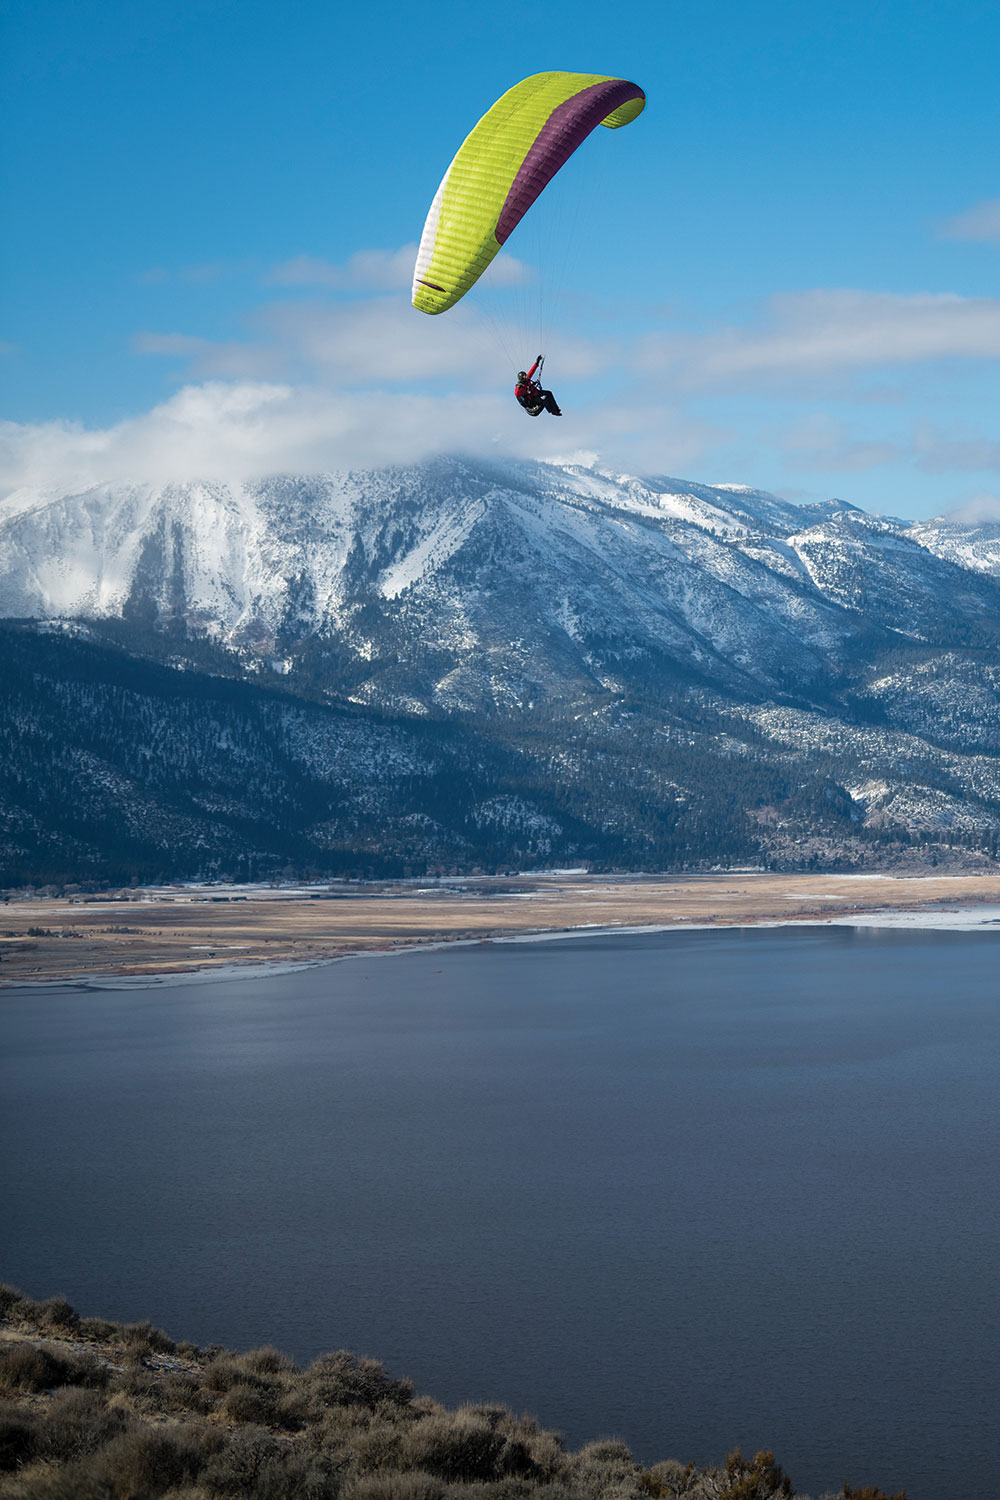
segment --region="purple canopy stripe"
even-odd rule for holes
[[[495,239],[502,245],[551,179],[591,131],[617,109],[632,100],[645,99],[644,91],[633,83],[623,80],[611,80],[588,86],[554,109],[529,150],[511,186],[495,229]]]
[[[634,121],[645,107],[646,95],[634,82],[608,75],[552,71],[535,74],[512,86],[473,127],[450,164],[427,213],[414,268],[412,299],[414,308],[432,316],[446,311],[462,298],[486,270],[516,226],[567,159],[599,125],[613,131]]]

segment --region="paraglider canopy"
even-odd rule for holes
[[[567,72],[547,72],[531,76],[508,90],[476,125],[450,164],[428,212],[415,266],[412,300],[414,308],[429,314],[438,314],[452,307],[480,277],[528,209],[570,156],[599,123],[613,129],[632,122],[645,106],[645,95],[638,85],[619,78]]]

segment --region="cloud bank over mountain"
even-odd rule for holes
[[[619,468],[649,472],[707,472],[718,480],[761,483],[793,498],[817,499],[843,492],[872,509],[935,515],[971,503],[1000,485],[1000,441],[987,391],[1000,358],[1000,298],[921,291],[906,293],[823,287],[775,293],[722,322],[707,311],[697,319],[670,304],[654,309],[554,297],[547,310],[548,330],[540,333],[539,270],[511,256],[498,256],[479,293],[442,318],[422,317],[408,303],[413,247],[359,249],[338,263],[303,252],[255,272],[244,313],[223,336],[208,336],[192,323],[141,328],[131,336],[131,360],[157,364],[172,395],[118,421],[86,423],[61,416],[0,426],[0,487],[5,493],[29,483],[42,488],[128,479],[164,482],[198,476],[244,481],[285,470],[339,469],[414,462],[447,451],[543,460],[590,451]],[[547,373],[566,416],[527,419],[510,396],[514,372],[545,340]],[[247,269],[215,263],[154,275],[203,291]],[[954,220],[953,236],[985,237],[993,207],[987,203]]]
[[[120,481],[164,483],[197,477],[241,482],[288,470],[312,472],[418,461],[441,452],[459,450],[506,457],[549,458],[593,450],[594,424],[587,412],[542,424],[518,420],[520,413],[509,396],[479,390],[444,397],[403,391],[345,390],[264,381],[215,379],[184,387],[152,411],[99,430],[66,420],[32,424],[0,423],[0,496],[28,486],[44,491]],[[604,411],[604,436],[628,435],[647,416],[656,423],[652,448],[678,458],[677,467],[688,467],[707,440],[709,432],[660,412],[636,414],[625,405]]]

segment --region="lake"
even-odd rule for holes
[[[438,1400],[493,1399],[533,1413],[575,1445],[618,1434],[642,1460],[720,1461],[729,1447],[771,1447],[798,1489],[816,1493],[850,1482],[906,1489],[910,1500],[971,1500],[1000,1493],[995,1427],[1000,1367],[1000,1113],[1000,934],[815,927],[674,932],[470,946],[351,960],[289,973],[120,988],[11,989],[0,993],[0,1126],[2,1133],[0,1276],[39,1298],[64,1292],[81,1312],[157,1323],[176,1337],[246,1348],[270,1341],[303,1360],[339,1346],[374,1355]]]

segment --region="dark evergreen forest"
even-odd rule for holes
[[[321,681],[247,682],[232,659],[200,642],[133,632],[130,643],[16,622],[0,625],[0,881],[3,885],[152,882],[178,878],[359,877],[486,872],[569,865],[601,870],[677,870],[739,865],[808,869],[988,858],[995,854],[1000,811],[989,789],[969,827],[925,829],[893,818],[865,824],[844,783],[859,776],[857,744],[836,741],[791,752],[760,729],[742,701],[727,701],[690,678],[663,670],[643,690],[594,690],[502,716],[394,715],[334,697]],[[946,797],[954,792],[955,774],[928,753],[918,767],[923,783]]]

